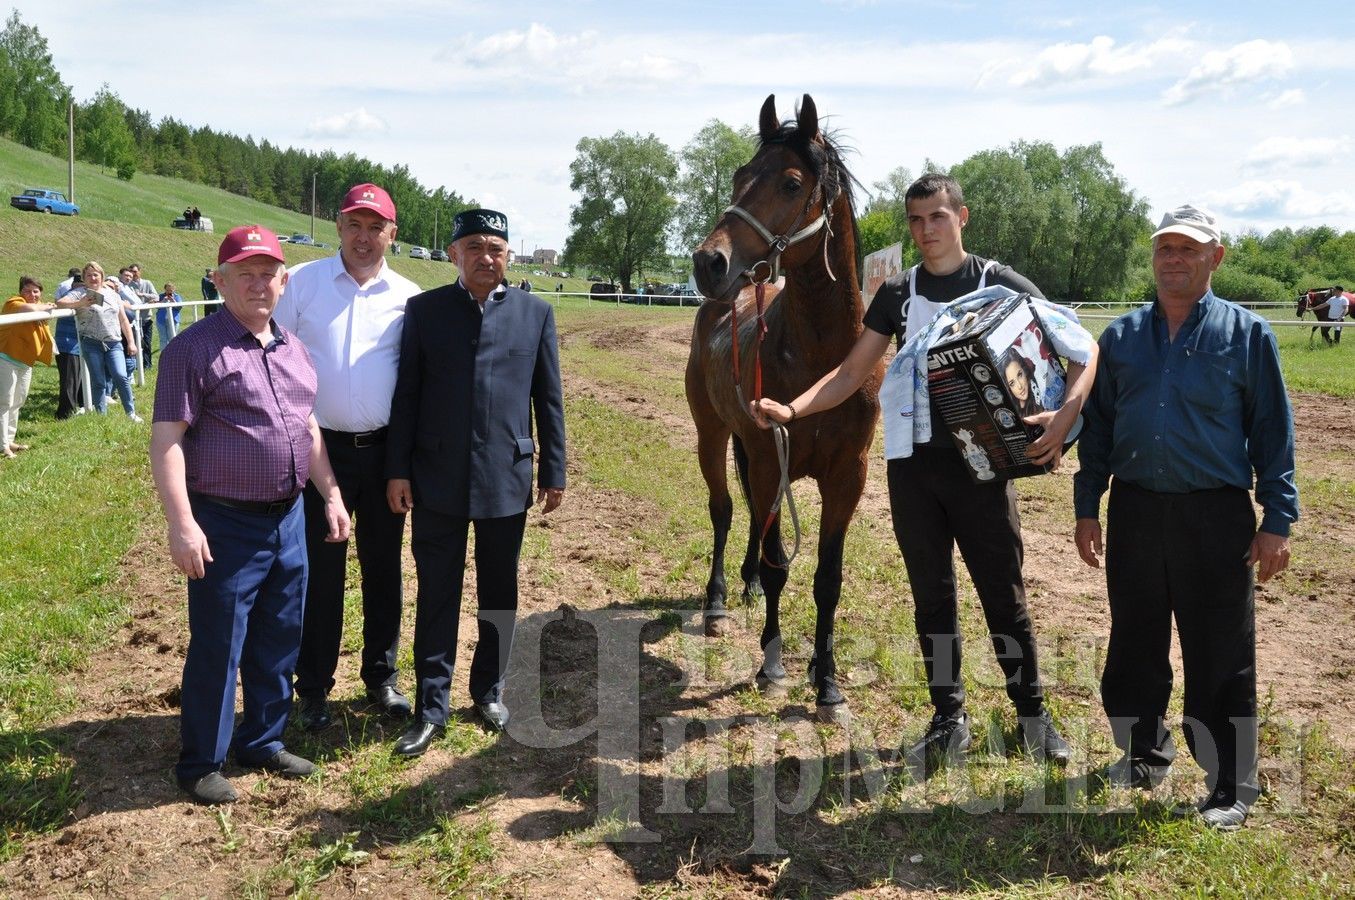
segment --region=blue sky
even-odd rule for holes
[[[280,144],[357,153],[390,165],[404,163],[429,188],[440,184],[508,213],[515,248],[563,247],[572,203],[568,170],[578,138],[625,132],[653,133],[677,150],[713,117],[736,126],[753,124],[765,95],[775,93],[783,116],[806,91],[857,151],[850,164],[868,186],[899,165],[917,173],[928,158],[948,167],[976,152],[1022,140],[1046,140],[1061,148],[1095,141],[1132,188],[1150,201],[1154,216],[1185,201],[1211,206],[1230,232],[1323,224],[1355,230],[1355,3],[1106,4],[1055,2],[996,3],[787,0],[777,3],[447,2],[207,3],[52,1],[18,4],[20,15],[44,33],[63,77],[84,100],[106,81],[131,106]]]

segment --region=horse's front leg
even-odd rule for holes
[[[745,554],[740,570],[741,579],[744,583],[743,600],[747,605],[765,596],[759,573],[761,523],[749,505],[749,528]],[[736,435],[733,439],[734,456],[737,474],[741,485],[746,504],[750,503],[751,493],[748,472],[748,459],[746,451],[741,440]]]
[[[755,679],[760,690],[773,693],[783,693],[789,682],[782,658],[782,638],[779,620],[779,602],[788,578],[787,563],[781,544],[779,515],[768,521],[768,512],[774,500],[780,477],[775,455],[768,440],[764,448],[771,460],[764,459],[760,465],[750,461],[748,481],[750,504],[754,533],[760,536],[761,556],[758,562],[759,577],[765,597],[766,617],[760,641],[764,659]]]
[[[839,688],[834,647],[835,619],[842,588],[845,538],[848,525],[864,489],[867,466],[863,458],[854,458],[845,462],[821,481],[822,513],[818,560],[813,589],[816,611],[814,654],[810,664],[810,677],[816,690],[817,714],[821,721],[844,723],[849,717],[846,699]]]
[[[732,519],[733,503],[728,489],[726,460],[729,433],[704,434],[698,429],[698,461],[709,492],[708,508],[713,532],[713,547],[711,567],[707,583],[703,608],[704,631],[707,636],[716,637],[727,634],[732,630],[733,620],[727,611],[727,587],[724,570],[725,550]]]

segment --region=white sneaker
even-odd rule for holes
[[[134,413],[129,414],[129,418],[133,423],[138,424],[143,424],[144,420],[138,415]]]

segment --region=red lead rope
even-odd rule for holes
[[[755,299],[758,326],[755,333],[754,354],[754,402],[762,398],[762,370],[760,362],[760,350],[764,339],[768,331],[765,318],[765,282],[755,282]],[[737,310],[738,303],[737,298],[731,305],[731,329],[733,373],[736,387],[741,403],[743,400],[741,389],[742,384],[740,360],[740,346]]]
[[[781,481],[776,502],[771,507],[762,528],[760,543],[764,541],[779,513],[780,504],[783,497],[788,501],[795,532],[794,548],[784,565],[778,565],[766,559],[765,552],[761,556],[768,564],[778,568],[788,568],[790,562],[798,555],[800,536],[798,517],[788,483],[788,437],[784,426],[773,424],[781,467]],[[760,357],[761,346],[768,331],[765,318],[765,282],[759,281],[754,283],[757,318],[754,346],[754,402],[762,398],[762,371]],[[748,413],[748,403],[742,394],[742,384],[737,309],[737,297],[731,305],[731,316],[732,363],[736,396],[743,410]]]

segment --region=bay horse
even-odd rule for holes
[[[788,576],[776,505],[782,473],[772,432],[755,425],[745,403],[757,399],[758,373],[764,395],[789,401],[841,363],[863,329],[863,305],[858,283],[854,181],[833,141],[820,130],[815,102],[806,93],[795,121],[779,122],[772,95],[763,104],[759,119],[760,145],[752,160],[735,172],[732,203],[693,254],[694,276],[706,301],[695,320],[685,381],[687,398],[698,433],[698,461],[708,488],[714,547],[703,612],[707,635],[722,634],[728,618],[724,555],[733,509],[727,481],[727,450],[732,434],[736,467],[751,512],[749,542],[741,570],[746,599],[764,593],[767,618],[760,640],[763,657],[756,683],[767,690],[788,684],[783,661],[778,604]],[[822,503],[817,567],[813,583],[816,618],[811,674],[820,719],[842,722],[848,709],[837,684],[833,639],[835,615],[841,592],[845,534],[864,489],[868,454],[879,414],[878,391],[884,367],[880,363],[858,392],[833,410],[789,423],[788,480],[809,476],[817,481]],[[774,286],[784,270],[784,285],[773,301],[766,299],[765,332],[756,309],[756,285]],[[731,319],[737,314],[738,356],[745,362],[736,385]]]

